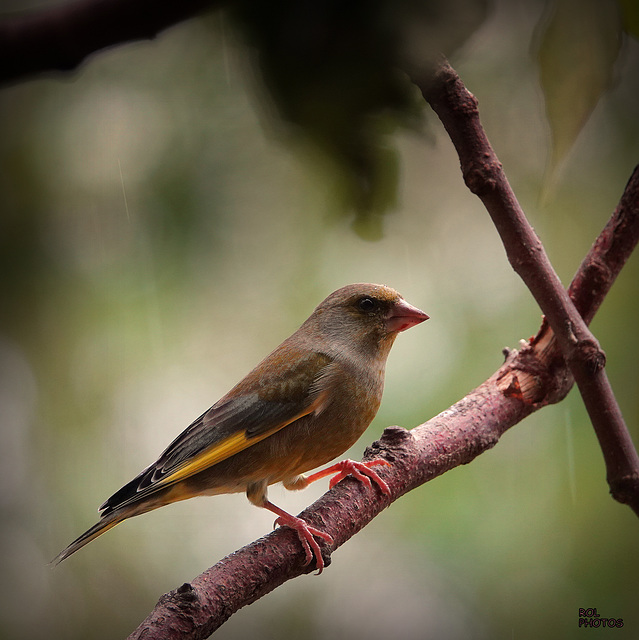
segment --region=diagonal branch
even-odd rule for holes
[[[496,444],[505,431],[539,408],[563,399],[572,386],[572,380],[553,333],[545,322],[537,336],[520,351],[509,352],[503,366],[484,383],[446,411],[410,431],[395,427],[387,428],[382,437],[367,450],[367,457],[383,457],[392,464],[380,471],[391,490],[390,497],[368,490],[351,478],[342,481],[302,513],[302,517],[330,534],[335,542],[331,549],[324,545],[326,564],[330,563],[330,552],[342,545],[394,501],[409,491],[455,467],[467,463]],[[303,566],[304,554],[294,532],[283,527],[228,556],[189,583],[163,596],[154,610],[131,636],[130,640],[205,639],[240,608],[257,600],[288,580],[314,569]],[[636,169],[616,210],[580,267],[568,292],[585,318],[592,318],[639,239],[639,169]]]
[[[137,40],[154,38],[159,32],[204,10],[221,5],[222,0],[116,0],[69,0],[59,5],[4,17],[0,22],[0,84],[34,74],[52,71],[68,71],[77,67],[91,54],[109,46]]]
[[[614,499],[630,505],[639,516],[639,459],[605,371],[605,355],[554,270],[540,240],[529,223],[510,186],[500,163],[486,136],[480,121],[476,98],[468,91],[453,68],[443,59],[431,73],[416,75],[413,79],[442,122],[458,153],[464,178],[468,188],[482,200],[502,239],[509,261],[533,294],[554,333],[578,387],[601,446],[607,469],[607,480]],[[639,207],[636,191],[627,195],[630,206]]]

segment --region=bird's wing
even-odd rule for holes
[[[269,374],[269,369],[252,373],[234,389],[195,421],[171,443],[158,460],[112,496],[99,508],[103,516],[114,510],[137,501],[149,494],[187,478],[237,453],[266,438],[300,418],[322,408],[326,393],[318,383],[332,359],[322,354],[309,353],[307,357],[297,358],[294,366],[272,368],[278,373]]]

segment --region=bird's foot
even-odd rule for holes
[[[314,536],[320,537],[330,544],[333,544],[333,538],[328,534],[316,528],[311,526],[302,519],[287,514],[287,517],[280,516],[275,522],[276,525],[285,525],[295,530],[305,551],[305,565],[309,565],[314,555],[316,559],[316,566],[318,570],[318,575],[322,573],[324,566],[324,560],[319,546]]]
[[[347,459],[318,472],[307,477],[309,483],[324,477],[335,474],[328,484],[331,489],[340,481],[349,475],[351,475],[364,483],[372,489],[371,479],[378,485],[384,494],[390,495],[390,489],[388,485],[371,467],[380,465],[391,466],[386,460],[378,459],[366,462],[358,462]]]
[[[295,530],[302,545],[305,552],[305,565],[308,565],[315,555],[318,574],[321,574],[324,568],[324,560],[318,543],[315,539],[316,536],[323,539],[329,544],[333,544],[333,538],[328,534],[310,525],[302,519],[288,513],[269,502],[263,506],[279,516],[274,523],[275,526],[287,526]]]

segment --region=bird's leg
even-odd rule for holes
[[[391,466],[386,460],[377,459],[366,462],[360,462],[349,460],[345,460],[308,476],[301,474],[283,481],[285,488],[292,490],[299,490],[307,487],[310,483],[330,475],[334,476],[329,483],[330,489],[346,476],[351,475],[366,484],[372,489],[371,479],[378,485],[384,494],[389,495],[390,489],[387,483],[370,467],[382,465]],[[330,544],[334,541],[329,535],[309,525],[302,519],[289,514],[267,500],[265,491],[259,505],[278,515],[274,525],[286,525],[296,530],[306,553],[306,565],[310,562],[314,553],[319,573],[322,572],[324,565],[319,546],[314,538],[316,536],[323,538]],[[258,504],[251,492],[247,491],[250,500]]]
[[[332,537],[328,534],[318,529],[311,526],[302,519],[288,513],[267,500],[259,506],[261,506],[278,515],[274,525],[286,525],[296,531],[304,549],[306,556],[305,564],[309,564],[314,555],[316,559],[316,565],[318,569],[318,575],[323,571],[324,563],[320,548],[314,536],[320,537],[330,544],[334,543]]]
[[[305,551],[305,564],[309,564],[315,554],[316,564],[320,574],[324,567],[324,563],[320,548],[314,536],[320,537],[331,545],[334,539],[328,534],[310,525],[300,518],[292,515],[270,502],[267,497],[267,480],[251,483],[247,487],[246,493],[250,502],[257,506],[267,509],[278,516],[273,525],[285,525],[295,530]]]
[[[347,476],[350,475],[365,483],[369,488],[372,488],[371,478],[378,485],[384,494],[389,495],[390,489],[387,484],[371,467],[380,465],[391,466],[386,460],[378,459],[366,462],[358,462],[347,459],[318,472],[305,477],[306,486],[312,482],[330,475],[337,474],[329,481],[329,488],[333,488],[337,483]]]

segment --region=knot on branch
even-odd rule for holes
[[[388,426],[384,431],[380,440],[380,442],[384,442],[389,444],[398,443],[403,443],[413,437],[410,431],[398,426]]]
[[[166,603],[174,606],[182,610],[186,610],[191,609],[198,600],[198,595],[196,589],[189,583],[185,583],[176,589],[163,596]]]
[[[599,345],[596,341],[586,339],[577,342],[570,357],[571,362],[581,363],[584,368],[592,375],[597,373],[600,370],[605,367],[606,361],[606,355]]]
[[[608,473],[608,480],[610,488],[610,493],[615,500],[621,503],[630,505],[639,516],[639,511],[635,506],[636,497],[639,492],[639,474],[632,473],[613,478],[610,477],[610,473]]]
[[[374,442],[366,448],[364,455],[364,459],[368,459],[382,457],[390,462],[395,462],[401,450],[405,448],[409,441],[412,441],[414,437],[410,431],[398,426],[389,426],[384,431],[380,439]]]
[[[502,165],[493,154],[489,152],[483,153],[481,161],[475,161],[467,165],[464,170],[464,180],[470,191],[476,195],[480,196],[493,191],[497,188],[501,177]]]

